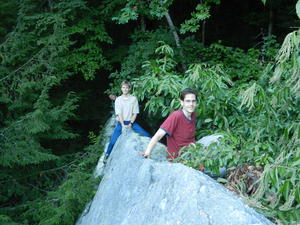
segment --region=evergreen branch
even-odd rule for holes
[[[12,125],[8,127],[3,129],[1,133],[0,134],[1,136],[5,137],[4,134],[4,132],[13,128],[14,128],[14,124],[20,123],[21,122],[30,117],[30,116],[27,115],[27,116],[20,120],[16,121],[11,124]]]
[[[66,168],[70,168],[68,167],[74,164],[81,159],[82,159],[89,154],[91,153],[89,152],[87,152],[85,153],[76,159],[67,164],[63,165],[63,166],[50,169],[44,170],[38,172],[24,177],[13,179],[0,181],[0,184],[6,183],[12,181],[17,181],[25,179],[31,177],[36,176],[37,174],[53,172],[54,171],[60,170],[64,170]]]
[[[13,71],[6,76],[1,79],[0,78],[0,82],[1,82],[6,79],[8,78],[20,70],[32,61],[36,56],[40,54],[40,53],[45,47],[41,49],[33,56],[26,62],[21,66],[17,69]]]
[[[9,36],[4,42],[0,44],[0,48],[6,44],[10,39],[11,36]],[[11,34],[14,34],[16,31],[17,25],[12,32],[11,30]]]
[[[25,183],[25,185],[27,185],[39,191],[41,191],[47,193],[50,191],[48,189],[48,191],[35,186],[36,185],[28,184],[30,183]]]

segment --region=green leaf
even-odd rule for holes
[[[223,178],[222,178],[217,178],[217,181],[220,183],[224,183],[225,184],[229,182],[225,179]]]
[[[300,187],[298,186],[299,187],[294,187],[296,188],[295,195],[295,199],[299,205],[300,203]]]
[[[285,181],[285,182],[282,188],[282,193],[284,197],[285,200],[288,200],[290,189],[290,182],[289,181]]]
[[[300,0],[298,0],[297,4],[296,5],[296,12],[298,16],[299,20],[300,18]]]
[[[298,157],[296,157],[292,164],[293,168],[294,167],[300,166],[300,156]]]

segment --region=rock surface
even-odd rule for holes
[[[155,150],[155,158],[161,161],[145,159],[137,152],[144,151],[150,139],[145,137],[141,137],[131,131],[121,134],[116,144],[105,168],[102,172],[104,176],[98,188],[96,195],[91,203],[76,223],[78,225],[228,225],[267,225],[274,224],[243,203],[237,196],[226,189],[208,176],[198,171],[178,163],[170,163],[165,161],[165,147],[159,144]]]

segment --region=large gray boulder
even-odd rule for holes
[[[161,160],[145,159],[137,152],[144,151],[149,141],[149,138],[141,137],[130,130],[121,135],[116,144],[105,168],[102,172],[104,176],[99,186],[96,194],[92,202],[79,219],[76,224],[79,225],[207,225],[245,225],[274,224],[243,203],[239,198],[214,180],[202,173],[178,163],[171,163],[164,160],[164,155],[165,147],[159,144],[155,150],[155,158]]]

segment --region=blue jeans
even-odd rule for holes
[[[107,156],[109,156],[119,136],[121,135],[122,131],[122,126],[120,122],[118,122],[116,128],[115,128],[109,144],[105,154]],[[149,133],[146,132],[137,122],[133,123],[132,128],[134,131],[143,136],[150,137]],[[130,124],[130,121],[124,121],[125,126],[126,125]]]

